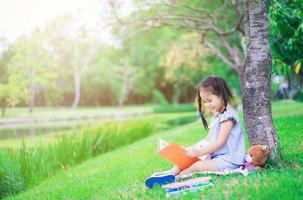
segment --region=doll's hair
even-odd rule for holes
[[[202,109],[202,99],[200,95],[200,92],[203,88],[203,90],[207,90],[213,94],[223,99],[225,108],[226,108],[227,105],[230,99],[233,98],[231,91],[224,80],[221,78],[217,76],[209,76],[200,83],[197,87],[198,104],[199,114],[202,121],[202,123],[205,129],[208,130],[208,125],[203,112]]]

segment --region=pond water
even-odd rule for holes
[[[133,114],[128,116],[124,115],[101,116],[95,117],[87,118],[57,119],[36,119],[32,120],[28,119],[19,120],[21,119],[13,120],[1,120],[0,127],[0,139],[19,138],[27,136],[35,136],[44,134],[52,132],[56,132],[62,130],[79,128],[84,125],[89,124],[96,124],[111,120],[111,121],[115,121],[138,118],[138,117],[142,117],[143,114],[139,114],[135,115]]]

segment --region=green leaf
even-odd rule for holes
[[[301,64],[299,61],[296,65],[295,63],[295,74],[297,74],[298,75],[300,70]]]

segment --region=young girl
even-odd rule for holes
[[[197,90],[199,110],[199,114],[203,125],[206,130],[210,129],[207,136],[204,140],[210,143],[207,147],[200,147],[201,141],[191,146],[186,148],[187,155],[191,157],[200,157],[208,154],[210,155],[210,159],[198,161],[186,169],[182,170],[175,165],[171,170],[154,174],[145,181],[147,187],[151,188],[156,184],[161,185],[165,183],[174,181],[176,175],[186,175],[194,172],[213,171],[221,171],[229,168],[230,170],[238,168],[244,163],[245,151],[245,142],[243,132],[238,115],[234,109],[229,106],[228,102],[233,96],[225,81],[221,78],[216,76],[210,76],[203,81],[197,86]],[[210,112],[214,114],[209,127],[202,111],[202,103],[208,108]]]

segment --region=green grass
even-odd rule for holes
[[[152,121],[144,119],[146,120],[133,120],[118,122],[109,122],[98,125],[83,127],[80,132],[80,134],[66,135],[56,142],[47,146],[42,146],[28,148],[24,142],[19,150],[2,149],[0,153],[0,189],[0,197],[7,196],[7,194],[15,193],[20,191],[19,187],[16,189],[14,185],[14,181],[9,181],[12,179],[16,180],[16,174],[20,174],[22,185],[21,189],[23,190],[29,187],[34,186],[43,180],[63,168],[63,170],[80,163],[83,161],[108,151],[113,150],[119,147],[133,142],[141,138],[147,137],[155,132],[155,123]],[[8,163],[13,163],[16,167],[14,173],[7,167]]]
[[[9,197],[6,199],[165,199],[164,191],[159,187],[152,190],[146,190],[144,184],[144,179],[154,172],[168,169],[172,166],[165,160],[156,154],[157,137],[159,136],[169,141],[175,141],[185,146],[193,143],[206,135],[206,133],[199,122],[195,122],[166,130],[137,141],[131,144],[103,154],[95,158],[69,169],[59,171],[57,174],[47,179],[37,186],[33,187],[18,195]],[[303,162],[303,139],[302,135],[303,125],[303,105],[292,101],[282,101],[273,103],[274,122],[280,140],[281,150],[285,159],[284,164],[280,166],[267,165],[263,171],[259,173],[252,174],[247,177],[236,175],[220,177],[216,176],[211,176],[215,186],[203,192],[196,192],[185,196],[181,196],[180,199],[301,199],[303,195],[303,174],[302,170]]]
[[[15,140],[16,144],[23,142],[17,149],[3,149],[0,153],[0,198],[10,194],[16,193],[38,184],[44,179],[61,170],[65,170],[86,160],[101,154],[131,143],[154,133],[157,131],[167,129],[172,126],[187,123],[193,120],[194,116],[184,113],[180,114],[175,114],[173,121],[171,114],[161,114],[149,115],[142,119],[131,120],[115,122],[106,122],[96,125],[84,126],[78,130],[74,130],[66,132],[52,133],[45,135],[45,141],[40,141],[39,145],[33,144],[44,137],[41,136],[33,137],[27,137],[21,140]],[[14,168],[9,169],[13,162]],[[17,188],[15,182],[19,183]],[[3,143],[7,145],[10,143]]]

